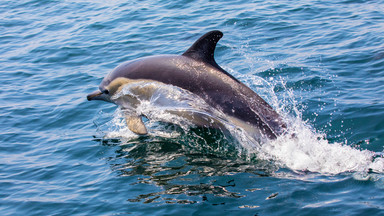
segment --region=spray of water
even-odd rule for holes
[[[288,124],[289,132],[285,135],[281,136],[274,140],[264,143],[258,153],[258,157],[268,160],[273,160],[281,167],[286,167],[295,171],[303,171],[314,172],[324,174],[337,174],[347,172],[357,172],[366,173],[371,171],[380,173],[384,173],[384,158],[378,153],[366,150],[359,150],[345,144],[336,142],[331,143],[325,138],[326,134],[316,131],[308,122],[303,120],[302,115],[303,110],[299,110],[300,105],[296,100],[293,91],[287,88],[283,79],[277,80],[273,82],[269,82],[259,77],[242,75],[241,77],[242,81],[250,85],[258,84],[256,88],[264,97],[269,98],[269,102],[280,114]],[[273,90],[276,84],[284,89],[283,94],[279,99]],[[292,138],[292,134],[296,134]]]
[[[277,97],[273,90],[275,86],[270,82],[256,76],[250,76],[235,74],[242,81],[252,88],[269,102],[284,119],[288,124],[289,130],[287,134],[279,137],[275,140],[269,140],[261,143],[250,134],[232,124],[223,113],[210,107],[201,99],[189,92],[176,87],[155,82],[149,83],[136,83],[127,85],[115,98],[126,97],[134,98],[137,103],[132,108],[131,112],[146,116],[145,124],[149,129],[149,136],[155,137],[172,138],[183,136],[192,128],[196,127],[188,116],[192,116],[197,113],[208,121],[220,122],[236,141],[233,145],[243,154],[257,155],[258,159],[272,161],[280,167],[284,167],[294,171],[312,172],[330,175],[347,172],[368,172],[373,171],[379,173],[384,173],[384,159],[377,153],[366,150],[359,150],[341,143],[331,143],[326,139],[324,134],[317,132],[306,122],[302,118],[302,111],[298,109],[299,105],[296,101],[292,91],[285,87],[284,81],[275,82],[285,88],[283,97]],[[127,129],[124,119],[122,109],[117,109],[112,120],[107,124],[109,128],[106,137],[123,137],[128,140],[138,137]],[[137,93],[140,88],[151,92],[150,96],[141,96]],[[166,122],[172,125],[178,125],[177,129],[161,122]],[[188,113],[182,116],[174,113]],[[130,106],[126,104],[124,109]]]

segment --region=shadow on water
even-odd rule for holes
[[[182,204],[193,203],[209,199],[205,196],[209,194],[214,196],[232,198],[242,198],[244,195],[238,192],[231,192],[236,186],[235,180],[231,176],[241,173],[248,173],[260,177],[267,177],[278,168],[269,161],[258,160],[256,154],[250,157],[236,147],[236,141],[229,135],[217,129],[199,128],[192,128],[188,131],[184,131],[183,134],[175,138],[167,138],[156,136],[146,136],[138,137],[128,140],[123,138],[113,139],[100,138],[94,140],[101,142],[104,147],[115,149],[107,157],[108,162],[112,170],[120,177],[137,177],[135,184],[139,184],[154,185],[160,187],[160,191],[148,193],[140,194],[133,198],[129,198],[128,201],[148,203],[157,202],[164,202],[169,204],[176,203]],[[189,198],[180,200],[180,196]],[[180,127],[177,130],[183,131]]]

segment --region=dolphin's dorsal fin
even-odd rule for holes
[[[185,52],[182,55],[196,60],[204,62],[209,64],[230,77],[237,82],[239,82],[238,80],[219,66],[216,62],[214,58],[214,53],[217,42],[223,37],[223,33],[221,31],[215,30],[207,33],[202,36]]]
[[[206,62],[219,69],[222,70],[217,64],[214,59],[214,53],[217,42],[222,38],[223,34],[221,31],[215,30],[207,33],[200,37],[187,51],[181,55],[186,56],[196,60]]]

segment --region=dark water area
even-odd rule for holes
[[[384,1],[242,1],[238,2],[218,1],[68,1],[27,1],[0,1],[0,125],[0,215],[220,215],[384,215],[384,17]],[[143,104],[152,118],[148,118],[149,136],[138,136],[127,130],[117,105],[96,101],[86,101],[86,95],[96,89],[105,75],[120,63],[141,57],[163,54],[182,54],[201,35],[216,28],[225,34],[217,45],[215,56],[217,63],[251,88],[268,102],[286,121],[297,137],[281,137],[275,141],[259,145],[235,133],[229,134],[219,130],[161,123],[153,120],[161,110],[152,104]]]

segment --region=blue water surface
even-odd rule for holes
[[[2,0],[0,4],[0,125],[0,215],[275,215],[384,215],[384,168],[380,162],[383,152],[384,138],[384,1],[353,0],[339,1],[306,0],[302,1],[186,1],[149,1],[27,0],[14,1]],[[316,142],[309,141],[305,148],[293,143],[291,149],[280,142],[283,152],[267,159],[256,156],[250,158],[238,153],[238,141],[218,131],[196,128],[187,131],[174,126],[179,135],[170,137],[152,136],[125,138],[114,127],[116,105],[86,100],[86,95],[96,89],[105,75],[120,63],[141,57],[162,54],[181,54],[201,35],[216,28],[225,34],[216,48],[215,58],[219,64],[248,85],[276,108],[287,117],[297,120],[322,141]],[[351,161],[360,164],[353,151],[370,153],[373,161],[365,166],[338,171],[327,165]],[[320,159],[313,159],[311,155],[304,155],[313,166],[307,169],[294,163],[303,159],[299,156],[288,159],[282,156],[302,152],[307,147],[326,146],[314,152]],[[347,152],[333,159],[328,146],[337,146]],[[299,136],[305,137],[308,132],[297,131]],[[263,85],[252,80],[263,80]]]

